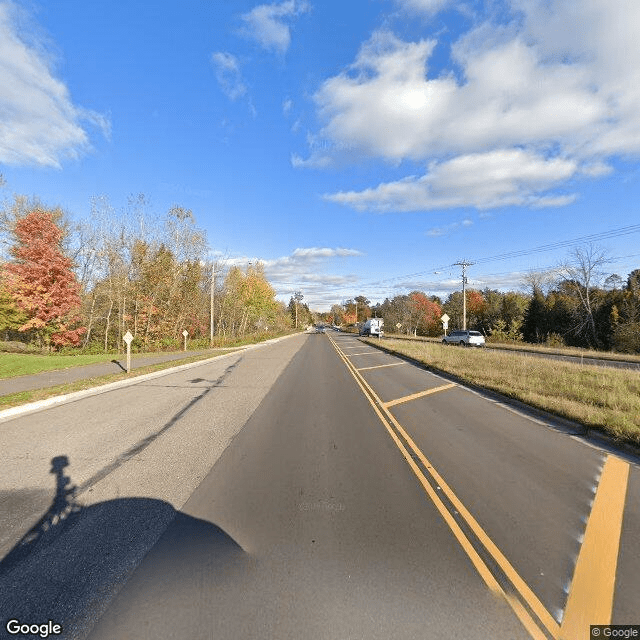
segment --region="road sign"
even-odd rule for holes
[[[441,317],[441,320],[443,325],[443,329],[446,336],[446,332],[448,328],[448,322],[450,318],[445,312]]]
[[[188,350],[187,349],[187,338],[189,334],[187,330],[183,330],[182,334],[184,337],[184,351]]]
[[[127,364],[126,369],[127,373],[130,373],[131,363],[131,343],[134,337],[128,330],[122,339],[126,342],[127,348]]]

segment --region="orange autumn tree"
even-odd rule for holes
[[[10,251],[14,261],[5,266],[5,275],[7,288],[16,305],[25,315],[27,319],[18,330],[33,335],[41,345],[52,346],[77,345],[86,330],[80,324],[80,305],[79,284],[72,270],[72,262],[64,253],[61,246],[62,233],[51,214],[40,209],[35,209],[16,222],[14,232],[15,243]]]
[[[409,305],[417,333],[424,335],[439,335],[441,328],[441,323],[442,309],[439,304],[429,299],[424,293],[418,292],[412,292],[409,297]]]

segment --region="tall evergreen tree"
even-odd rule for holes
[[[522,327],[523,337],[528,342],[535,343],[539,343],[545,340],[548,329],[546,317],[547,313],[545,302],[545,298],[540,288],[535,285],[532,297],[524,315],[524,321]]]

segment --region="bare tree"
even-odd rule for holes
[[[558,270],[547,270],[545,271],[529,271],[523,278],[524,283],[530,288],[532,293],[538,290],[546,294],[553,285],[558,279]]]
[[[582,312],[577,319],[576,332],[587,334],[588,341],[596,347],[598,342],[594,317],[595,310],[593,291],[602,281],[605,275],[603,267],[611,261],[606,251],[601,247],[590,244],[583,247],[578,247],[573,250],[570,260],[565,263],[560,267],[559,272],[568,287],[575,295],[579,301],[578,307]]]

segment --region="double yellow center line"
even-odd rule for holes
[[[589,636],[589,624],[610,624],[611,618],[617,560],[629,465],[616,457],[609,457],[602,473],[599,488],[586,529],[585,537],[577,563],[562,625],[560,626],[444,480],[388,409],[392,406],[457,386],[448,384],[384,403],[332,339],[333,346],[353,376],[419,481],[490,590],[504,597],[520,621],[533,639],[580,640]],[[501,585],[477,549],[478,542],[483,555],[488,555],[499,569]],[[456,512],[467,530],[471,531],[476,541],[475,545],[454,516]],[[434,483],[447,499],[449,507],[433,487]]]

